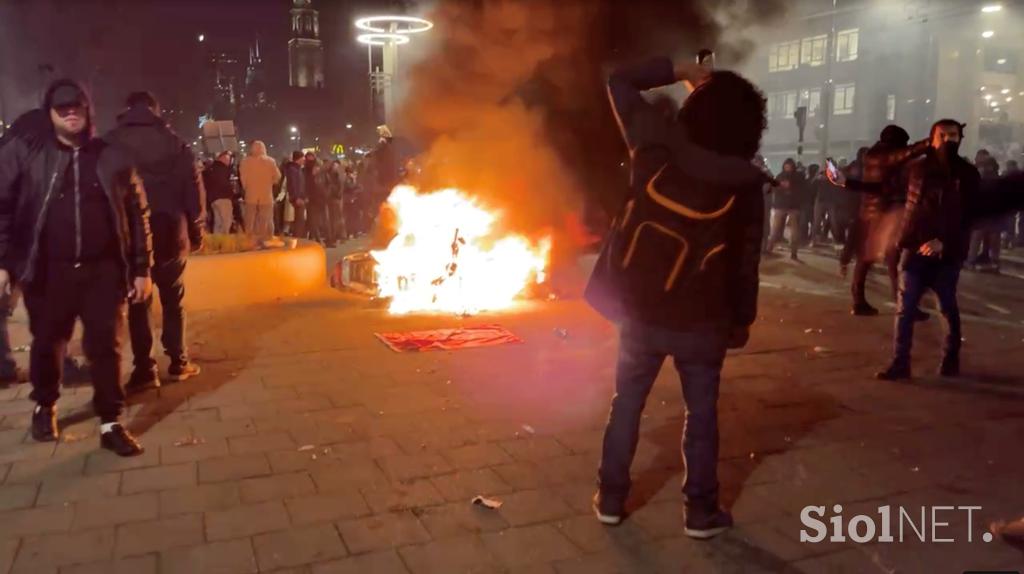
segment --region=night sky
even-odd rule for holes
[[[204,104],[199,80],[204,76],[207,50],[230,50],[246,62],[249,45],[259,37],[270,82],[272,86],[287,86],[287,41],[290,35],[290,0],[1,0],[0,5],[0,117],[9,122],[18,114],[38,104],[41,87],[56,77],[70,76],[91,86],[101,128],[110,126],[127,92],[142,89],[153,91],[166,108],[180,108],[186,117],[197,118]],[[367,106],[366,51],[354,41],[353,16],[386,11],[402,12],[415,6],[408,0],[314,0],[314,6],[320,10],[320,28],[325,50],[327,84],[338,93],[339,107],[344,113],[365,114]],[[40,65],[52,65],[54,72],[40,72]],[[203,45],[196,40],[200,32],[206,36]]]

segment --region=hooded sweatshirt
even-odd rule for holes
[[[241,183],[244,190],[245,201],[247,205],[268,205],[273,204],[273,186],[281,181],[281,173],[275,161],[267,155],[266,146],[262,141],[254,141],[250,149],[250,153],[241,163],[239,169]]]

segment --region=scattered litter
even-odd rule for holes
[[[817,346],[813,348],[814,352],[823,354],[831,352],[831,349],[830,349],[826,347],[818,346]]]
[[[179,440],[174,443],[174,446],[179,447],[183,447],[200,445],[206,443],[205,439],[200,438],[196,437],[188,437],[183,439]]]
[[[331,447],[325,447],[322,452],[325,455],[329,454],[331,451],[332,450]]]
[[[72,443],[80,441],[87,437],[84,435],[70,433],[64,432],[66,433],[62,433],[62,442],[67,443]]]
[[[499,509],[503,505],[502,501],[479,495],[472,499],[472,504],[484,507],[493,510]]]
[[[811,328],[807,328],[809,329],[805,329],[804,332],[805,334],[809,334],[813,332],[815,330]]]
[[[915,472],[915,473],[920,471],[920,467],[917,466],[910,468],[911,472]]]
[[[395,352],[420,351],[453,350],[508,344],[518,344],[523,342],[520,338],[499,325],[482,325],[484,326],[450,329],[441,329],[401,333],[375,333],[375,336]]]
[[[557,300],[557,295],[553,293],[549,293],[547,297],[548,301],[553,301]]]
[[[311,451],[315,449],[315,445],[303,445],[298,448],[299,453],[300,452]]]
[[[311,455],[311,460],[317,460],[317,456],[318,455],[315,454]]]
[[[783,440],[787,443],[791,443],[793,439],[789,436],[785,436]]]
[[[567,329],[563,328],[555,328],[553,331],[555,335],[564,340],[568,338],[568,333]]]
[[[31,347],[29,346],[31,345],[20,345],[15,347],[11,350],[14,352],[29,352]]]
[[[522,429],[531,434],[535,434],[535,429],[531,426],[527,424],[523,424],[525,425],[522,425]]]
[[[445,384],[448,385],[450,385],[452,381],[450,380],[446,380]]]
[[[756,455],[754,454],[756,453],[752,452],[749,454],[749,458],[752,460],[754,459]]]

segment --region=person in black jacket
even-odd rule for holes
[[[222,151],[216,159],[204,173],[204,182],[207,195],[207,200],[214,217],[213,234],[229,234],[234,220],[233,211],[234,190],[231,179],[232,173],[231,167],[232,157],[230,151]]]
[[[926,290],[935,291],[946,326],[940,374],[949,378],[960,374],[961,325],[957,299],[957,287],[961,269],[968,255],[970,230],[980,219],[1010,212],[1024,205],[1024,184],[1020,177],[1000,179],[989,183],[986,190],[981,189],[979,171],[958,154],[964,126],[955,120],[943,119],[932,126],[929,153],[907,165],[908,198],[897,246],[901,249],[899,301],[894,340],[894,357],[889,366],[876,375],[881,380],[899,380],[911,377],[911,352],[916,311],[920,300]]]
[[[144,449],[119,422],[126,401],[120,373],[121,347],[120,336],[127,298],[140,303],[151,293],[152,242],[146,196],[129,156],[118,148],[92,136],[92,116],[88,97],[82,86],[71,80],[56,80],[46,91],[43,107],[51,121],[37,144],[18,138],[0,148],[0,292],[9,292],[14,281],[23,289],[33,338],[30,357],[33,390],[30,396],[38,404],[32,414],[31,434],[36,441],[55,441],[59,435],[55,407],[59,396],[62,360],[77,317],[84,325],[83,345],[89,361],[94,394],[93,406],[101,422],[101,446],[125,457],[140,454]]]
[[[614,395],[604,438],[594,510],[601,523],[616,524],[622,521],[643,406],[666,357],[672,356],[683,381],[686,412],[683,450],[687,471],[683,488],[686,510],[686,534],[698,538],[711,538],[732,526],[731,514],[719,508],[717,468],[718,450],[717,396],[726,349],[744,347],[757,312],[758,275],[764,214],[761,189],[767,178],[753,163],[765,124],[765,97],[745,79],[731,72],[710,72],[688,60],[674,67],[669,59],[659,59],[642,66],[619,70],[608,79],[609,96],[630,154],[631,186],[627,202],[614,222],[586,290],[587,301],[605,317],[620,323],[620,343]],[[697,85],[673,120],[644,100],[642,91],[681,80]]]
[[[129,152],[142,179],[152,211],[151,220],[155,260],[152,275],[159,292],[163,320],[161,342],[170,361],[168,376],[172,381],[183,381],[200,373],[200,367],[189,360],[185,339],[185,312],[182,304],[185,292],[184,275],[188,254],[202,247],[204,231],[202,223],[205,215],[200,176],[191,150],[166,124],[160,116],[159,104],[153,95],[147,92],[136,92],[129,95],[126,101],[127,108],[118,118],[118,126],[103,138]],[[152,298],[148,297],[129,308],[129,327],[134,358],[134,369],[126,387],[130,392],[160,386],[156,363],[152,357],[153,335],[150,316]]]
[[[294,211],[294,218],[291,229],[293,237],[301,239],[306,236],[307,203],[306,186],[304,182],[303,164],[305,160],[302,151],[293,151],[292,160],[284,167],[283,174],[288,201],[292,204]]]
[[[796,162],[791,158],[787,158],[783,164],[782,171],[776,178],[777,186],[773,189],[770,250],[774,250],[775,245],[781,241],[788,222],[788,226],[790,234],[790,252],[792,260],[798,260],[798,251],[801,234],[801,227],[800,223],[802,204],[802,198],[806,181],[803,175],[797,171]]]

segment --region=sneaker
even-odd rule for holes
[[[152,388],[160,388],[160,381],[156,366],[146,368],[135,367],[128,381],[125,385],[126,392],[131,393],[140,392]]]
[[[619,497],[604,495],[599,491],[593,497],[592,508],[598,520],[603,524],[613,526],[620,524],[622,522],[624,514],[624,500]]]
[[[109,431],[101,433],[101,447],[112,451],[118,455],[124,457],[128,457],[140,455],[144,453],[144,449],[138,441],[120,424],[115,424]]]
[[[730,513],[717,507],[710,512],[698,510],[694,508],[687,508],[684,533],[689,537],[700,540],[706,540],[714,537],[724,532],[733,526],[733,519]]]
[[[57,421],[56,411],[54,406],[48,406],[38,405],[32,415],[31,428],[31,432],[33,439],[39,442],[55,442],[59,437],[59,433]]]
[[[865,302],[861,303],[856,303],[853,307],[850,313],[856,316],[877,316],[879,313],[878,309]]]
[[[878,380],[889,381],[907,380],[911,378],[911,371],[909,366],[900,365],[896,363],[892,363],[888,368],[883,371],[876,373],[876,377]]]
[[[15,367],[11,370],[0,372],[0,385],[5,385],[25,383],[29,381],[28,373],[26,370],[19,367]]]
[[[201,368],[196,364],[187,360],[185,362],[179,363],[172,363],[168,369],[168,373],[170,380],[179,382],[184,381],[201,373]]]
[[[958,377],[960,374],[960,365],[959,356],[954,356],[950,355],[944,357],[940,365],[939,374],[944,377]]]

